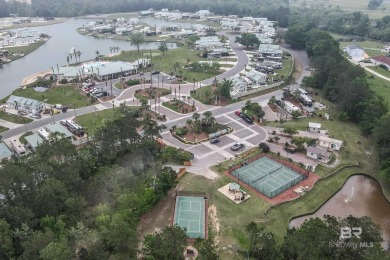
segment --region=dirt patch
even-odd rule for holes
[[[209,223],[210,223],[215,234],[215,243],[217,244],[219,243],[220,225],[219,220],[217,216],[217,210],[215,205],[209,205],[208,210],[209,219]]]
[[[140,240],[143,240],[143,238],[146,234],[150,234],[161,230],[172,223],[172,214],[174,209],[175,201],[175,196],[176,190],[171,190],[166,197],[162,199],[151,209],[147,212],[140,218],[140,222],[137,229]]]
[[[103,103],[107,101],[108,101],[112,100],[116,98],[116,96],[107,96],[105,97],[99,98],[98,100]]]
[[[209,135],[209,134],[204,132],[200,133],[191,133],[191,132],[189,129],[188,131],[185,135],[181,136],[184,140],[184,138],[188,141],[195,142],[195,140],[199,141],[202,140],[207,139]],[[186,128],[188,129],[187,126]]]
[[[171,92],[170,90],[162,88],[157,88],[153,87],[151,88],[139,89],[135,91],[135,97],[139,98],[154,99],[160,96],[160,97],[163,96],[170,94]]]
[[[170,100],[172,101],[164,102],[163,105],[164,106],[179,113],[185,114],[193,112],[195,109],[196,108],[191,105],[182,101],[176,100]]]
[[[271,109],[273,112],[278,113],[279,111],[278,106],[274,104],[270,103],[268,105]]]

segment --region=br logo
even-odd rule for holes
[[[341,227],[340,230],[340,235],[339,239],[347,239],[352,237],[353,234],[356,238],[360,238],[360,236],[362,233],[362,228],[358,227],[351,227],[353,228],[347,227]]]

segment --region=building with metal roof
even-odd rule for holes
[[[7,158],[11,157],[13,153],[7,145],[3,142],[1,142],[0,145],[0,161]]]
[[[45,126],[48,132],[52,133],[56,133],[57,131],[60,135],[64,135],[65,137],[70,139],[73,135],[70,131],[59,123],[57,122],[56,122]]]
[[[44,103],[40,101],[33,99],[22,97],[11,95],[7,101],[7,105],[8,105],[16,109],[17,110],[26,110],[30,112],[37,113],[43,110],[44,106]]]
[[[45,141],[36,133],[33,134],[28,136],[25,136],[25,138],[29,147],[30,147],[34,150],[42,143]]]

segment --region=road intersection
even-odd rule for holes
[[[239,151],[235,152],[230,149],[230,146],[237,142],[241,142],[245,144],[245,149],[256,146],[267,139],[267,133],[263,128],[256,124],[250,125],[246,124],[243,120],[235,115],[234,111],[239,110],[243,107],[246,101],[242,101],[225,106],[206,105],[196,100],[192,100],[197,108],[196,112],[201,114],[210,110],[219,123],[226,124],[232,127],[234,131],[226,136],[221,137],[221,142],[216,144],[211,144],[208,142],[192,145],[182,143],[171,135],[169,129],[173,126],[185,126],[186,120],[191,118],[193,113],[185,114],[181,114],[162,106],[162,102],[173,98],[173,93],[162,98],[160,102],[150,101],[151,110],[155,110],[160,113],[166,115],[167,121],[162,123],[168,127],[161,135],[167,144],[192,152],[195,156],[193,163],[201,172],[206,168],[219,162],[230,158],[234,158]],[[83,115],[114,107],[118,107],[123,102],[130,106],[141,105],[134,96],[135,90],[144,88],[144,85],[138,85],[123,90],[112,88],[113,94],[118,97],[114,100],[73,110],[46,118],[34,121],[26,125],[22,125],[1,133],[4,140],[25,133],[26,129],[30,130],[42,127],[54,121],[71,118],[75,115]],[[237,57],[237,62],[235,66],[229,70],[217,76],[216,79],[220,81],[231,76],[239,73],[244,70],[249,61],[247,56],[238,43],[235,42],[235,35],[224,34],[228,37],[230,45]],[[267,103],[272,96],[281,97],[283,92],[279,89],[274,91],[251,99],[252,102],[256,102],[265,107]],[[164,88],[173,90],[178,88],[178,84],[163,84],[162,77],[155,75],[146,74],[145,77],[152,77],[154,86],[158,85]],[[189,96],[190,91],[194,89],[194,83],[180,85],[180,95]],[[291,52],[299,58],[304,68],[308,66],[308,62],[302,53]],[[215,78],[211,78],[195,84],[196,89],[198,87],[212,84]],[[106,91],[110,91],[111,83],[101,82],[95,87],[103,87]],[[304,71],[301,76],[296,82],[300,82],[307,73]],[[112,82],[113,86],[119,79]]]

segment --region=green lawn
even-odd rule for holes
[[[382,16],[390,15],[389,9],[390,5],[388,3],[384,2],[379,6],[377,10],[368,10],[368,4],[369,0],[358,0],[360,1],[352,0],[325,0],[321,1],[311,0],[290,0],[289,3],[291,7],[296,7],[304,5],[308,5],[311,7],[315,7],[315,5],[321,3],[327,6],[331,5],[335,7],[338,6],[343,10],[352,12],[355,11],[361,11],[366,14],[371,18],[375,18],[376,19],[384,17]]]
[[[12,93],[13,95],[25,97],[34,99],[39,100],[48,104],[61,104],[70,108],[73,108],[73,102],[76,108],[92,105],[90,99],[83,93],[81,89],[78,89],[73,86],[68,85],[61,86],[56,87],[44,92],[36,92],[33,88],[29,87],[25,88],[26,89],[19,88]]]
[[[23,53],[24,55],[24,56],[34,51],[46,42],[42,40],[35,43],[27,45],[27,46],[8,47],[4,48],[9,51],[10,53],[19,53],[17,54]],[[12,61],[22,57],[21,55],[10,55],[7,57]]]
[[[13,123],[22,124],[29,123],[33,121],[32,119],[16,115],[7,113],[8,112],[0,111],[0,119],[2,119]]]
[[[9,130],[8,128],[1,126],[0,127],[0,132],[3,132]]]
[[[390,78],[390,71],[379,66],[368,66],[368,68],[382,75]],[[387,82],[390,84],[390,81]]]
[[[382,96],[387,103],[390,104],[390,82],[381,78],[378,77],[367,71],[366,72],[368,75],[368,77],[366,77],[367,81],[369,84],[370,88],[374,91],[379,95]]]
[[[199,56],[200,51],[193,50],[186,46],[185,46],[173,49],[170,49],[163,55],[160,51],[156,50],[148,50],[140,51],[140,54],[136,51],[125,51],[120,54],[113,57],[106,58],[104,59],[110,60],[114,60],[133,61],[141,57],[148,58],[152,53],[152,62],[154,66],[148,70],[159,70],[167,74],[175,72],[174,66],[177,62],[179,66],[175,69],[178,75],[181,71],[185,81],[192,82],[194,77],[198,81],[214,77],[220,74],[220,72],[215,73],[214,71],[198,72],[193,72],[185,68],[186,64],[201,61],[211,61],[211,59],[203,58]]]
[[[277,241],[281,242],[286,233],[289,221],[297,215],[313,212],[339,189],[351,174],[364,172],[378,179],[382,185],[385,193],[389,198],[390,194],[390,184],[379,177],[378,158],[374,156],[368,159],[364,152],[369,149],[373,141],[360,135],[360,131],[358,127],[352,123],[342,122],[335,120],[323,120],[319,118],[311,118],[309,119],[302,119],[285,123],[282,125],[292,125],[302,130],[306,129],[308,122],[318,122],[322,124],[322,129],[327,129],[330,133],[332,137],[340,139],[344,141],[345,146],[340,153],[342,160],[341,164],[335,168],[320,167],[318,174],[322,177],[327,176],[344,165],[360,163],[361,167],[343,169],[337,174],[318,182],[310,192],[299,199],[276,207],[270,210],[265,214],[270,204],[258,197],[250,191],[247,191],[252,197],[247,201],[239,205],[233,203],[217,191],[217,189],[230,182],[230,179],[223,175],[222,173],[231,162],[227,161],[213,167],[214,170],[219,172],[219,178],[212,180],[190,174],[185,175],[180,181],[179,188],[188,191],[202,191],[206,193],[209,199],[209,205],[215,205],[217,209],[217,215],[221,229],[219,236],[220,243],[219,244],[220,253],[225,254],[222,248],[234,244],[238,244],[241,249],[247,249],[250,241],[245,233],[245,227],[249,222],[254,221],[261,224],[269,231],[275,233]],[[332,106],[328,111],[332,117],[336,110]],[[271,125],[276,123],[269,122],[266,124]]]
[[[95,113],[91,113],[83,115],[77,116],[74,121],[84,127],[87,128],[89,135],[93,136],[96,130],[106,124],[113,120],[122,116],[119,110],[117,107],[113,109],[107,109],[99,111]],[[138,107],[125,107],[128,109],[138,109]]]
[[[289,59],[283,59],[282,62],[282,67],[284,68],[277,70],[275,70],[275,72],[282,76],[283,75],[286,79],[291,71],[292,65],[293,65],[293,61],[291,57],[287,58]]]
[[[27,144],[27,139],[26,141],[25,137],[33,134],[33,132],[29,131],[25,133],[21,136],[20,135],[19,141],[23,144]]]

